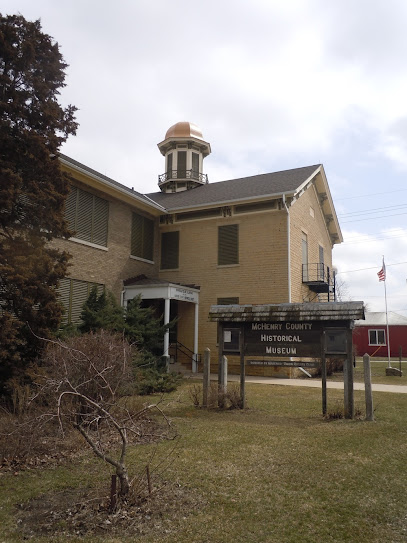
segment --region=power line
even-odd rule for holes
[[[399,192],[403,192],[407,191],[407,189],[397,189],[399,190],[388,191],[376,193],[365,193],[360,195],[354,196],[349,197],[335,198],[335,201],[339,201],[353,199],[370,197],[379,195],[388,194]]]
[[[378,266],[373,266],[371,267],[353,270],[350,270],[338,272],[337,271],[335,275],[337,275],[345,273],[350,273],[369,270],[375,269],[379,269],[380,267],[380,265],[376,265]],[[407,262],[400,262],[398,263],[386,264],[386,267],[396,266],[398,265],[407,264]]]
[[[407,204],[397,204],[397,205],[375,208],[364,210],[354,211],[346,213],[342,213],[337,216],[340,217],[346,217],[350,215],[371,214],[376,212],[377,211],[383,212],[384,210],[388,210],[404,208],[407,206]]]
[[[350,220],[346,221],[341,221],[343,225],[344,224],[352,222],[358,222],[362,221],[371,220],[376,219],[374,220],[380,219],[384,219],[389,217],[393,217],[407,214],[407,212],[405,213],[401,213],[389,215],[385,215],[378,217],[371,217],[359,219]]]
[[[346,237],[344,240],[345,245],[354,244],[365,243],[384,240],[387,239],[393,239],[402,238],[400,237],[406,238],[407,234],[404,232],[398,235],[390,236],[372,236],[368,239],[365,238],[370,235],[369,234],[351,237],[349,238]],[[350,239],[351,241],[348,240]]]

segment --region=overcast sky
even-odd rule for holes
[[[157,191],[157,175],[164,172],[164,160],[157,148],[169,127],[179,121],[191,121],[198,125],[213,151],[203,164],[211,182],[322,163],[326,171],[345,242],[334,249],[334,262],[349,299],[366,301],[371,311],[384,311],[384,289],[377,277],[384,254],[387,268],[388,309],[407,315],[407,2],[403,0],[235,0],[193,2],[186,0],[1,0],[2,14],[20,13],[29,20],[41,18],[43,30],[56,40],[69,67],[61,102],[78,106],[79,132],[64,145],[62,152],[94,169],[143,193]]]

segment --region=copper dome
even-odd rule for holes
[[[192,123],[188,122],[178,122],[172,126],[168,129],[165,136],[165,140],[176,137],[183,138],[187,138],[191,137],[200,139],[204,139],[202,133],[199,127]]]

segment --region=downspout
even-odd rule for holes
[[[282,197],[283,204],[286,210],[287,214],[287,247],[288,255],[287,259],[288,271],[288,303],[291,303],[291,255],[290,232],[290,216],[288,207],[286,203],[286,198],[284,193]]]

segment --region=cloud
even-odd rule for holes
[[[383,283],[378,281],[377,272],[381,269],[383,255],[385,259],[387,273],[386,284],[388,300],[388,309],[394,311],[407,312],[407,228],[398,227],[382,229],[377,236],[362,233],[356,230],[347,230],[343,231],[345,242],[341,245],[334,248],[334,262],[338,272],[338,279],[346,284],[348,296],[354,300],[364,300],[372,311],[385,311]]]

